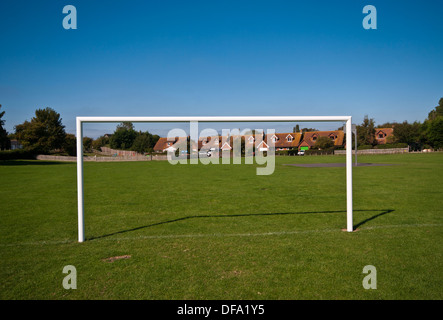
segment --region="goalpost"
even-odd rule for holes
[[[346,177],[347,221],[347,232],[353,232],[353,208],[352,165],[352,116],[210,116],[206,117],[198,116],[194,117],[76,117],[76,124],[77,150],[77,180],[78,202],[78,242],[85,242],[84,205],[83,178],[83,123],[137,122],[211,122],[346,122]]]

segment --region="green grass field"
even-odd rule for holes
[[[359,156],[359,161],[397,164],[393,166],[354,168],[354,225],[359,231],[351,233],[341,231],[346,225],[345,168],[302,168],[282,165],[286,163],[344,162],[346,158],[338,156],[277,157],[274,175],[257,177],[254,165],[171,165],[167,162],[85,163],[85,205],[86,243],[77,243],[76,163],[25,161],[0,161],[0,254],[0,299],[285,299],[443,299],[443,153],[376,156]],[[363,269],[367,264],[377,267],[377,290],[363,289]],[[68,264],[77,268],[77,290],[63,289],[63,269]],[[131,257],[110,262],[107,258],[125,255]]]

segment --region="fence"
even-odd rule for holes
[[[144,156],[140,155],[136,157],[102,157],[98,156],[94,157],[83,157],[83,161],[98,162],[124,161],[158,161],[167,160],[167,155],[148,155]],[[36,158],[37,160],[58,161],[65,161],[76,162],[78,157],[72,156],[61,156],[41,155],[37,155]]]
[[[119,157],[102,157],[98,156],[100,157],[83,157],[84,162],[85,161],[96,162],[101,162],[122,161],[151,161],[150,156],[143,156],[131,158]],[[60,161],[68,161],[75,162],[77,161],[77,157],[73,156],[61,156],[41,155],[37,155],[36,159],[39,160]],[[152,159],[155,160],[157,159]]]
[[[391,154],[406,153],[410,152],[408,147],[405,148],[401,148],[381,149],[368,149],[358,150],[357,154],[359,155],[370,154]],[[346,154],[346,150],[335,150],[334,153],[336,155],[344,155]],[[352,150],[352,153],[355,154],[355,150]]]
[[[104,155],[116,157],[132,159],[132,158],[136,158],[145,157],[145,156],[135,151],[121,150],[117,150],[106,147],[101,147],[101,154]]]

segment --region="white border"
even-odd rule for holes
[[[77,180],[78,202],[78,242],[85,242],[84,209],[83,172],[83,123],[129,122],[337,122],[346,121],[346,182],[347,204],[347,232],[353,232],[353,204],[352,167],[352,116],[206,116],[198,116],[194,117],[190,117],[76,117],[76,124],[77,150]]]

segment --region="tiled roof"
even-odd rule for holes
[[[381,132],[386,134],[386,136],[394,135],[393,134],[394,129],[392,128],[376,128],[375,131],[376,136]]]
[[[392,128],[376,128],[375,131],[375,137],[378,143],[381,144],[386,144],[387,141],[386,140],[388,137],[393,136],[394,129]],[[383,137],[380,137],[380,135],[383,135]]]
[[[303,142],[299,145],[302,146],[307,146],[311,147],[315,145],[316,141],[315,137],[316,138],[323,137],[327,137],[332,138],[330,139],[334,141],[334,146],[343,146],[344,142],[344,132],[340,130],[337,130],[333,131],[312,131],[304,133]]]
[[[301,146],[307,146],[312,147],[316,141],[313,137],[319,137],[323,136],[330,137],[334,142],[334,146],[342,146],[344,142],[344,132],[340,130],[333,131],[318,131],[306,132],[301,142],[302,134],[300,133],[277,133],[263,136],[264,140],[270,147],[274,146],[276,149],[283,148],[295,148]],[[218,139],[218,148],[222,148],[223,146],[227,149],[232,148],[234,139],[241,138],[247,144],[250,138],[255,136],[249,134],[241,136],[231,136],[228,138],[224,136],[205,137],[201,137],[198,142],[198,147],[199,151],[205,144],[213,148],[213,139]],[[178,138],[173,141],[167,141],[167,138],[160,138],[154,148],[154,151],[161,152],[163,151],[177,142]],[[254,140],[254,146],[256,143],[255,138]]]
[[[268,135],[266,136],[266,141],[268,141],[268,137],[269,135],[270,142],[273,142],[273,138],[276,139],[275,144],[275,148],[293,148],[298,147],[299,144],[301,139],[301,133],[274,133],[276,134]]]
[[[154,151],[158,152],[162,152],[169,147],[174,145],[178,140],[179,138],[176,138],[172,141],[168,141],[168,138],[160,138],[154,147]],[[180,139],[185,139],[185,137],[181,137]]]
[[[221,138],[220,136],[213,136],[209,137],[200,137],[198,143],[198,147],[199,151],[204,145],[207,145],[211,147],[214,147],[218,145],[219,149],[220,148]],[[217,141],[214,145],[214,140],[218,140]]]

